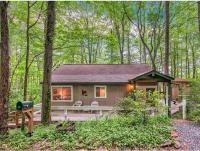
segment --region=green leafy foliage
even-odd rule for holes
[[[139,122],[140,117],[136,116],[128,115],[126,116],[118,116],[113,118],[96,120],[92,121],[82,122],[76,122],[76,130],[73,132],[65,133],[61,133],[57,132],[55,125],[45,126],[39,125],[34,127],[34,132],[32,138],[27,138],[19,129],[11,130],[7,138],[0,140],[0,147],[6,147],[16,149],[29,149],[31,144],[33,147],[38,145],[38,149],[43,147],[41,142],[47,142],[43,145],[48,148],[55,149],[66,149],[68,150],[84,148],[87,149],[94,149],[98,147],[103,146],[109,148],[115,148],[117,147],[124,148],[128,147],[133,148],[150,148],[158,146],[167,140],[171,139],[171,134],[170,136],[171,129],[169,125],[170,121],[166,116],[158,116],[150,117],[146,126]]]
[[[163,109],[163,106],[161,100],[163,96],[162,94],[157,91],[150,92],[146,93],[145,91],[141,90],[132,90],[134,91],[130,92],[128,96],[121,99],[120,100],[118,106],[128,113],[133,111],[138,112],[143,112],[147,109],[151,107],[155,107],[159,110]]]
[[[147,118],[148,118],[148,114],[147,113],[149,109],[152,110],[154,110],[158,112],[163,112],[164,110],[164,106],[162,105],[161,98],[164,96],[157,91],[150,92],[146,92],[142,90],[132,90],[134,91],[130,92],[129,96],[127,97],[122,98],[119,102],[118,105],[122,110],[123,113],[129,113],[133,112],[134,114],[138,114],[144,116],[140,118],[142,121],[142,123],[146,124]]]
[[[190,85],[190,95],[191,96],[187,97],[187,118],[190,120],[192,120],[200,124],[200,92],[199,94],[200,90],[200,82],[197,80],[193,80]]]

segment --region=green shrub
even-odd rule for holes
[[[190,85],[191,90],[190,91],[190,95],[188,99],[187,100],[187,119],[194,121],[200,124],[200,92],[199,94],[200,90],[200,81],[198,80],[193,80]]]
[[[139,118],[141,119],[143,124],[147,124],[146,123],[148,119],[147,109],[151,107],[155,107],[158,112],[164,112],[164,107],[162,104],[161,99],[163,96],[158,91],[150,92],[148,94],[142,90],[135,90],[131,92],[130,93],[128,97],[126,97],[122,98],[119,102],[118,105],[122,110],[122,112],[127,113],[125,114],[133,112],[135,114],[139,114],[143,115]]]

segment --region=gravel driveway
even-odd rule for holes
[[[173,123],[174,128],[177,130],[179,137],[180,140],[185,144],[187,144],[188,148],[187,150],[194,151],[200,151],[200,126],[197,125],[191,122],[183,120],[175,120]]]

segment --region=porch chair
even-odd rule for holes
[[[77,101],[75,101],[75,103],[71,106],[76,106],[79,107],[83,105],[81,104],[83,104],[81,100]],[[79,112],[80,112],[80,110],[76,110]]]
[[[74,101],[76,102],[72,105],[75,106],[82,106],[82,101]]]
[[[91,101],[91,106],[99,106],[99,102],[95,101],[93,101],[92,103]]]
[[[95,101],[94,101],[92,102],[91,103],[91,107],[98,107],[99,106],[99,102]],[[93,110],[91,108],[91,114]]]

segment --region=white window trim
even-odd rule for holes
[[[136,90],[138,87],[141,91],[141,89],[145,91],[146,91],[147,88],[155,88],[156,91],[157,89],[157,85],[153,85],[151,86],[136,86]]]
[[[105,85],[95,85],[94,88],[94,97],[97,98],[107,98],[107,86]],[[103,97],[97,97],[96,94],[96,87],[104,87],[105,89],[105,96]]]
[[[52,102],[73,102],[73,86],[71,85],[52,85],[51,88],[51,98]],[[53,88],[57,88],[55,87],[70,87],[71,89],[71,100],[53,100]]]

